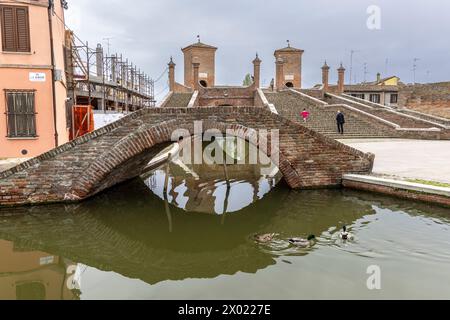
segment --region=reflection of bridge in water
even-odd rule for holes
[[[276,232],[285,237],[306,235],[312,233],[319,235],[331,228],[339,227],[342,222],[350,223],[374,211],[368,202],[344,198],[339,191],[289,191],[283,188],[277,188],[259,201],[241,210],[239,215],[229,215],[223,225],[221,217],[191,213],[172,207],[172,227],[170,231],[163,202],[150,191],[140,179],[100,195],[87,202],[77,205],[11,208],[7,211],[1,211],[0,238],[11,241],[18,246],[44,251],[106,271],[114,271],[130,278],[138,278],[152,285],[161,281],[191,278],[211,278],[224,274],[234,274],[238,272],[254,273],[275,263],[276,253],[263,252],[251,239],[251,235],[258,233]],[[298,251],[299,256],[308,252]]]
[[[223,165],[179,165],[179,160],[170,163],[169,168],[165,165],[158,170],[153,171],[145,181],[147,185],[158,197],[179,208],[192,212],[212,213],[221,214],[238,211],[255,202],[262,199],[282,178],[276,166],[272,165],[271,175],[262,175],[260,165],[252,165],[248,164],[227,166],[225,170]],[[186,175],[186,169],[190,173]]]

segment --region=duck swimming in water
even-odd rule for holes
[[[263,243],[267,243],[272,241],[277,235],[276,233],[271,233],[269,234],[255,235],[254,238],[256,242]]]
[[[289,243],[296,246],[301,247],[307,248],[312,246],[316,238],[314,235],[310,235],[307,239],[299,238],[294,238],[288,239]]]
[[[353,235],[351,234],[347,231],[347,227],[345,226],[343,226],[343,229],[340,234],[340,238],[343,240],[351,240],[353,239]]]

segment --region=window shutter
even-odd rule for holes
[[[6,96],[7,100],[7,109],[8,137],[13,138],[36,137],[36,123],[35,100],[35,93],[26,91],[22,92],[18,91],[19,92],[7,92]]]
[[[30,52],[30,33],[29,28],[28,9],[25,7],[15,7],[16,12],[17,34],[17,52]]]
[[[3,51],[16,51],[15,32],[15,23],[14,21],[15,11],[13,7],[1,7],[1,19],[2,33],[2,37]]]

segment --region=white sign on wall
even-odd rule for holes
[[[45,82],[46,80],[46,74],[44,73],[36,73],[30,72],[29,75],[29,81],[34,82]]]
[[[46,265],[48,265],[54,263],[55,259],[54,256],[50,256],[46,257],[41,257],[40,260],[40,264],[41,266]]]
[[[286,81],[293,81],[294,79],[294,75],[286,75],[285,78]]]
[[[199,77],[202,78],[208,78],[208,74],[206,73],[199,73]]]

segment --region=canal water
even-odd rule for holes
[[[0,210],[0,299],[317,299],[381,299],[450,298],[450,210],[439,207],[348,190],[294,191],[283,184],[278,173],[262,175],[257,165],[228,166],[225,174],[223,166],[194,165],[188,166],[172,163],[148,173],[145,177],[125,183],[82,203],[5,209]],[[309,248],[292,247],[287,240],[291,237],[306,237],[313,233],[318,240]],[[276,237],[269,243],[256,243],[253,235],[276,233]],[[355,239],[348,241],[340,240],[339,233],[345,224]]]

